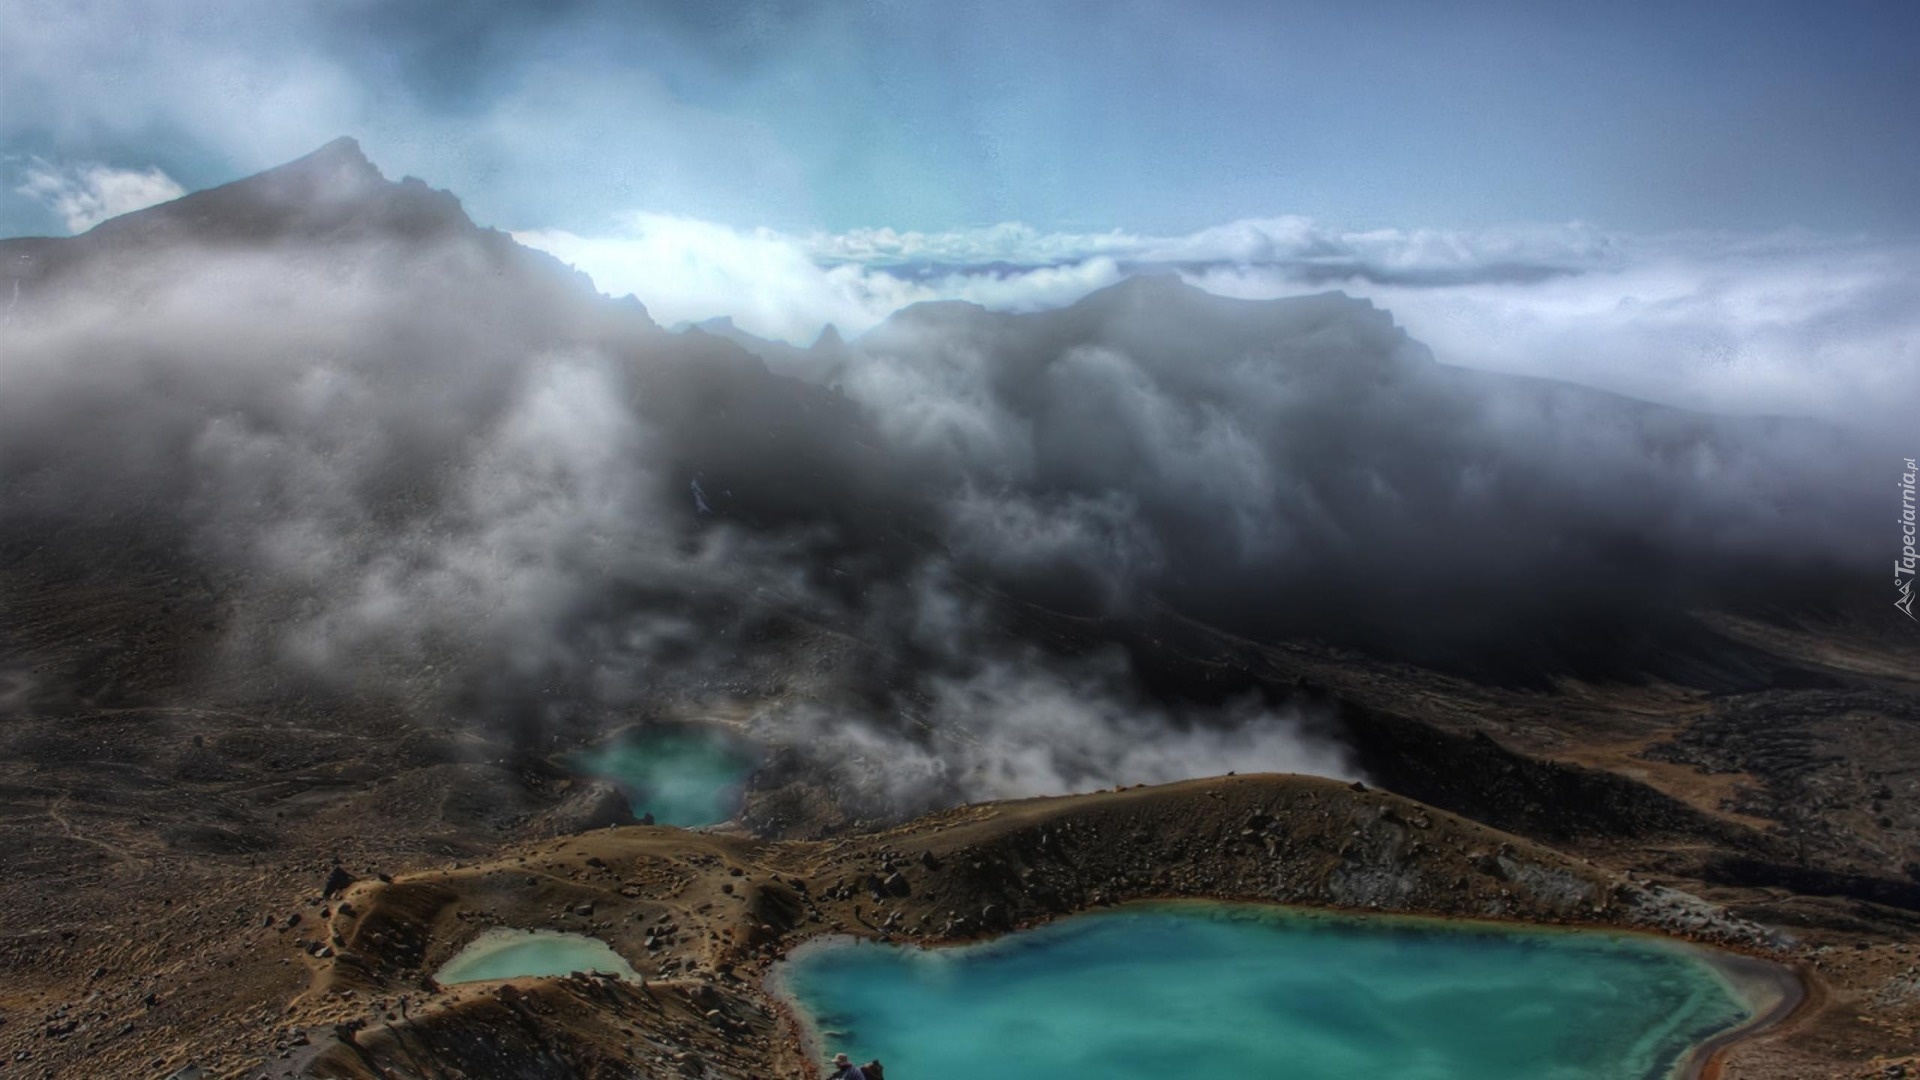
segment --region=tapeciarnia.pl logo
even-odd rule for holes
[[[1916,471],[1916,459],[1905,459],[1900,486],[1902,505],[1900,520],[1903,541],[1900,556],[1895,563],[1895,583],[1898,596],[1894,605],[1911,619],[1920,620],[1913,612],[1913,587],[1916,568],[1916,518],[1915,493]]]

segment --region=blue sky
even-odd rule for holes
[[[799,232],[881,226],[935,231],[1019,220],[1043,231],[1183,232],[1242,218],[1302,215],[1341,229],[1579,222],[1628,231],[1806,229],[1905,236],[1920,232],[1920,5],[1905,2],[1773,3],[904,3],[274,3],[0,0],[0,138],[13,178],[0,197],[0,234],[66,231],[44,198],[18,191],[27,164],[160,171],[187,189],[235,178],[351,133],[390,174],[414,173],[457,192],[485,224],[593,232],[634,210]]]

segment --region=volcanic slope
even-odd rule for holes
[[[355,1065],[328,1025],[362,1020],[369,1054],[405,1053],[385,1014],[404,992],[429,1027],[471,1037],[449,1000],[407,982],[485,921],[577,926],[561,894],[634,871],[634,897],[574,900],[720,933],[719,945],[675,935],[653,975],[713,982],[745,1025],[774,1024],[744,970],[766,923],[677,908],[671,892],[798,877],[819,915],[777,941],[878,910],[860,891],[890,853],[915,894],[886,902],[898,935],[974,935],[990,904],[1012,921],[1133,895],[1236,895],[1474,915],[1507,888],[1514,918],[1573,918],[1502,867],[1503,845],[1581,880],[1664,898],[1622,921],[1699,933],[1754,923],[1812,975],[1805,1019],[1731,1052],[1728,1076],[1849,1076],[1913,1046],[1920,875],[1920,645],[1881,598],[1879,449],[1817,424],[1690,414],[1561,384],[1489,376],[1437,364],[1381,311],[1339,295],[1230,302],[1168,280],[1130,281],[1058,311],[1018,315],[925,304],[801,364],[740,334],[670,333],[556,261],[471,222],[451,194],[387,179],[345,140],[288,166],[58,238],[0,240],[0,295],[8,296],[0,430],[0,1058],[23,1075],[151,1076],[197,1061],[215,1075]],[[625,724],[727,723],[768,744],[732,836],[585,830],[632,820],[619,795],[568,774],[569,753]],[[1044,754],[1060,730],[1009,724],[1027,698],[1093,704],[1083,763],[1050,758],[1051,784],[1113,786],[1132,750],[1212,745],[1252,717],[1397,796],[1306,780],[1220,782],[1225,809],[1196,785],[986,807],[1007,762]],[[626,1061],[605,1011],[556,1004],[616,990],[534,985],[525,1043]],[[388,948],[324,891],[336,867],[427,951]],[[678,1006],[650,1052],[714,1055],[721,1029]],[[1351,872],[1318,814],[1409,845]],[[555,863],[525,899],[461,897],[523,858]],[[941,906],[922,904],[921,849],[942,860]],[[1058,812],[1057,855],[1011,823]],[[764,1067],[790,1062],[777,1026],[753,1027]],[[1270,854],[1256,812],[1312,840]],[[1139,847],[1140,828],[1193,848]]]

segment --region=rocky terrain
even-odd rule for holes
[[[847,933],[927,943],[967,939],[1085,909],[1142,898],[1215,897],[1467,917],[1683,928],[1694,936],[1767,952],[1774,945],[1766,931],[1661,891],[1635,886],[1597,867],[1396,797],[1320,780],[1265,776],[1226,778],[1096,795],[964,808],[887,831],[837,841],[768,843],[651,829],[609,829],[519,851],[499,862],[348,889],[328,932],[340,951],[312,995],[393,1001],[482,927],[538,924],[572,926],[603,936],[642,961],[647,989],[578,994],[598,1005],[559,1012],[603,1011],[598,1036],[504,1047],[489,1035],[494,1010],[540,1009],[513,989],[433,995],[410,1019],[363,1028],[316,1059],[320,1075],[373,1076],[390,1067],[502,1075],[618,1075],[622,1067],[720,1077],[803,1073],[807,1065],[779,1006],[760,986],[769,961],[811,934]],[[543,1051],[565,1061],[541,1073]]]
[[[795,1031],[758,982],[772,958],[812,934],[842,932],[927,941],[972,937],[1077,909],[1144,897],[1228,897],[1435,915],[1630,926],[1732,946],[1793,967],[1808,983],[1808,1003],[1784,1026],[1725,1055],[1722,1077],[1890,1076],[1909,1066],[1920,1012],[1920,912],[1902,902],[1896,865],[1852,876],[1794,856],[1799,819],[1769,821],[1734,803],[1711,814],[1628,776],[1507,751],[1491,738],[1464,738],[1460,759],[1493,778],[1482,790],[1493,810],[1542,784],[1598,788],[1636,811],[1640,832],[1608,818],[1627,812],[1596,801],[1590,827],[1542,829],[1566,834],[1551,845],[1390,793],[1306,778],[1245,777],[956,810],[880,831],[841,830],[831,839],[786,841],[605,823],[601,791],[546,768],[458,763],[393,733],[156,710],[66,718],[17,743],[41,758],[9,757],[6,909],[17,916],[7,937],[6,1058],[16,1075],[167,1075],[192,1063],[212,1075],[616,1076],[637,1065],[643,1074],[804,1075]],[[587,930],[608,939],[650,979],[647,991],[599,980],[523,980],[512,987],[442,990],[422,978],[473,935],[490,926]],[[1701,771],[1694,789],[1668,775],[1664,784],[1700,803],[1727,773]],[[1873,773],[1911,784],[1911,767],[1877,754]],[[1754,881],[1752,867],[1801,867],[1798,878]],[[362,756],[367,745],[389,748],[378,770]],[[496,793],[519,785],[521,805],[501,805]],[[300,771],[271,780],[271,762]]]
[[[1698,417],[1580,390],[1441,370],[1375,309],[1334,295],[1246,305],[1166,282],[1135,283],[1032,317],[943,304],[908,312],[860,344],[832,340],[800,359],[739,334],[669,333],[560,265],[470,221],[447,193],[383,178],[349,142],[274,172],[109,222],[79,238],[0,241],[10,382],[0,412],[0,1077],[808,1076],[800,1034],[761,981],[778,956],[816,934],[959,941],[1130,898],[1221,897],[1445,917],[1598,925],[1678,935],[1764,957],[1800,974],[1807,993],[1794,1015],[1713,1062],[1723,1080],[1920,1074],[1920,638],[1813,538],[1783,529],[1777,547],[1726,551],[1703,517],[1749,526],[1741,500],[1693,502],[1670,464],[1725,457],[1842,516],[1854,500],[1791,452],[1845,440],[1802,426]],[[1164,383],[1147,416],[1209,418],[1267,393],[1276,412],[1242,417],[1301,504],[1291,547],[1222,540],[1269,509],[1140,443],[1086,456],[1072,421],[1102,363],[1124,347],[1150,359],[1123,384]],[[720,723],[770,745],[734,823],[700,832],[641,826],[620,794],[569,772],[568,754],[620,727],[653,723]],[[915,376],[995,357],[979,395],[1020,416],[1037,459],[1012,469],[967,439],[921,441],[839,384],[896,352]],[[446,989],[427,976],[474,935],[491,926],[592,930],[646,975],[645,986],[583,977]],[[1224,745],[1243,720],[1346,779],[1251,774],[1113,789],[1127,749]],[[1335,540],[1390,535],[1411,521],[1440,539],[1424,596]],[[1040,788],[1102,791],[1045,800],[993,798],[1011,760],[1053,753],[1054,736],[1078,738]],[[1617,450],[1617,431],[1648,439],[1606,483],[1563,484],[1565,455]],[[1263,381],[1184,387],[1203,350],[1166,327],[1192,329]],[[1155,777],[1260,769],[1254,743],[1242,754],[1151,757]],[[1435,497],[1441,462],[1458,464],[1514,515]],[[1539,451],[1516,440],[1593,415],[1607,435]],[[1002,722],[1038,698],[1076,723],[1035,732]],[[1576,563],[1586,575],[1532,595],[1549,569]],[[1039,536],[1041,553],[992,548],[1001,535]],[[1414,443],[1373,446],[1411,424]]]

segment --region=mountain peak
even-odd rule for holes
[[[1188,281],[1174,270],[1133,273],[1100,291],[1109,291],[1121,295],[1194,295],[1205,294],[1204,290]]]
[[[367,156],[357,140],[350,136],[340,136],[308,154],[268,172],[296,171],[321,172],[351,175],[367,181],[382,181],[386,178]]]
[[[830,351],[844,348],[845,342],[843,337],[834,324],[829,322],[825,325],[810,348],[817,351]]]
[[[96,231],[118,238],[191,235],[205,241],[254,243],[276,237],[337,235],[342,232],[373,231],[412,237],[455,233],[475,228],[455,196],[411,178],[398,182],[387,179],[354,138],[342,136],[297,159],[247,177],[107,222]]]
[[[342,136],[297,159],[212,190],[227,193],[245,192],[283,203],[348,200],[363,198],[390,184],[353,137]]]

